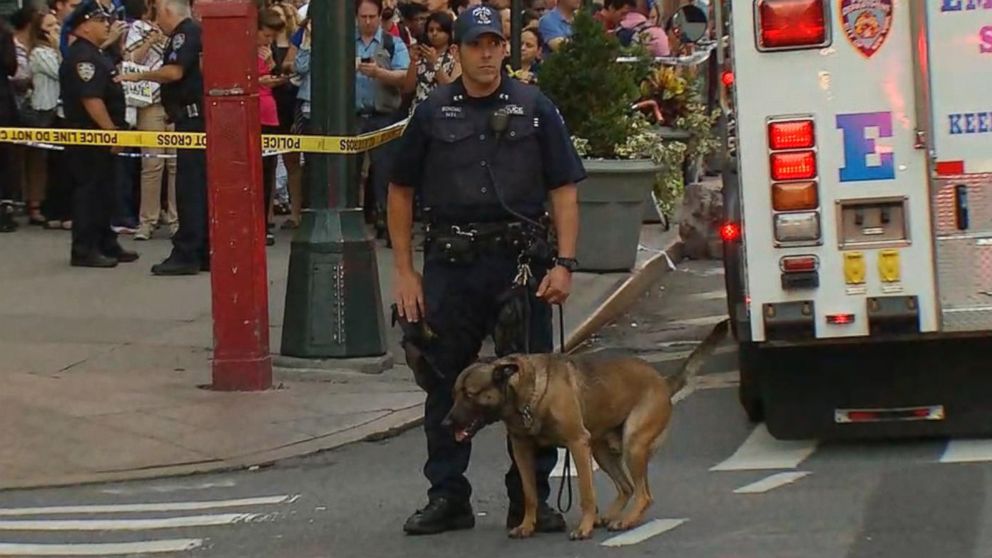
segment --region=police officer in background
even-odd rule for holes
[[[456,20],[453,33],[463,76],[452,84],[436,88],[428,99],[417,107],[401,140],[389,190],[388,219],[395,252],[395,297],[399,314],[409,322],[423,320],[436,337],[421,349],[434,374],[419,373],[416,380],[427,393],[424,421],[429,455],[423,472],[430,482],[427,506],[410,516],[403,529],[411,535],[474,527],[469,484],[465,476],[472,446],[456,442],[454,433],[441,423],[453,404],[452,388],[457,375],[477,358],[483,339],[492,333],[499,356],[515,352],[553,352],[552,305],[563,303],[569,295],[578,229],[577,183],[586,175],[557,107],[536,88],[502,76],[505,41],[499,13],[487,5],[468,7]],[[556,448],[541,448],[536,455],[539,508],[537,530],[545,532],[565,530],[564,518],[545,503],[550,493],[549,476],[557,461]],[[427,229],[423,277],[416,272],[412,264],[411,233],[414,193],[420,193]],[[519,474],[512,462],[505,480],[509,498],[508,529],[518,526],[523,516],[523,496]],[[550,197],[558,254],[550,246],[545,207]],[[533,278],[525,289],[510,289],[526,261]]]
[[[193,19],[190,0],[159,0],[157,24],[171,36],[163,56],[163,65],[155,71],[128,74],[120,78],[126,81],[152,81],[162,84],[161,95],[169,120],[174,123],[176,132],[205,132],[201,59],[202,45],[200,24]],[[206,152],[201,149],[177,149],[176,203],[180,227],[173,237],[173,251],[166,260],[151,267],[154,275],[193,275],[209,269],[208,219],[206,169]]]
[[[106,41],[110,31],[111,16],[97,0],[85,0],[74,9],[64,24],[76,39],[69,47],[60,68],[60,83],[66,121],[70,128],[115,131],[126,127],[125,114],[126,107],[123,89],[114,79],[117,73],[114,63],[97,47]],[[115,196],[115,156],[121,148],[82,145],[68,147],[69,174],[75,185],[72,212],[72,242],[70,262],[72,266],[107,268],[114,267],[120,262],[132,262],[138,259],[138,253],[122,249],[111,227]]]

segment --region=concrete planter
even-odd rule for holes
[[[646,203],[650,198],[655,175],[661,168],[650,160],[583,160],[588,178],[579,185],[578,194],[580,226],[577,251],[581,271],[605,272],[610,271],[629,271],[635,265],[640,234]]]

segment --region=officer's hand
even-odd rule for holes
[[[563,304],[569,296],[571,288],[571,272],[560,266],[556,266],[548,271],[538,288],[537,292],[537,296],[544,299],[551,304]]]
[[[397,273],[394,283],[394,295],[400,316],[412,323],[418,322],[425,314],[425,308],[421,275],[414,271]]]

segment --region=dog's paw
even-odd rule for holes
[[[612,532],[620,531],[624,531],[628,530],[634,526],[625,521],[621,520],[612,520],[607,525],[608,530]]]
[[[594,527],[600,528],[603,527],[608,527],[611,523],[615,521],[614,517],[606,516],[598,516]]]
[[[510,530],[508,534],[510,538],[519,539],[528,538],[534,535],[535,529],[535,525],[527,526],[522,524]]]
[[[577,540],[585,540],[590,538],[593,531],[592,527],[584,529],[580,526],[580,527],[570,532],[569,536],[570,540],[576,541]]]

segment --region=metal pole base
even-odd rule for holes
[[[303,212],[300,227],[292,240],[281,348],[281,355],[302,358],[350,358],[382,355],[386,353],[386,334],[374,240],[367,235],[361,208],[347,209],[309,209]]]

